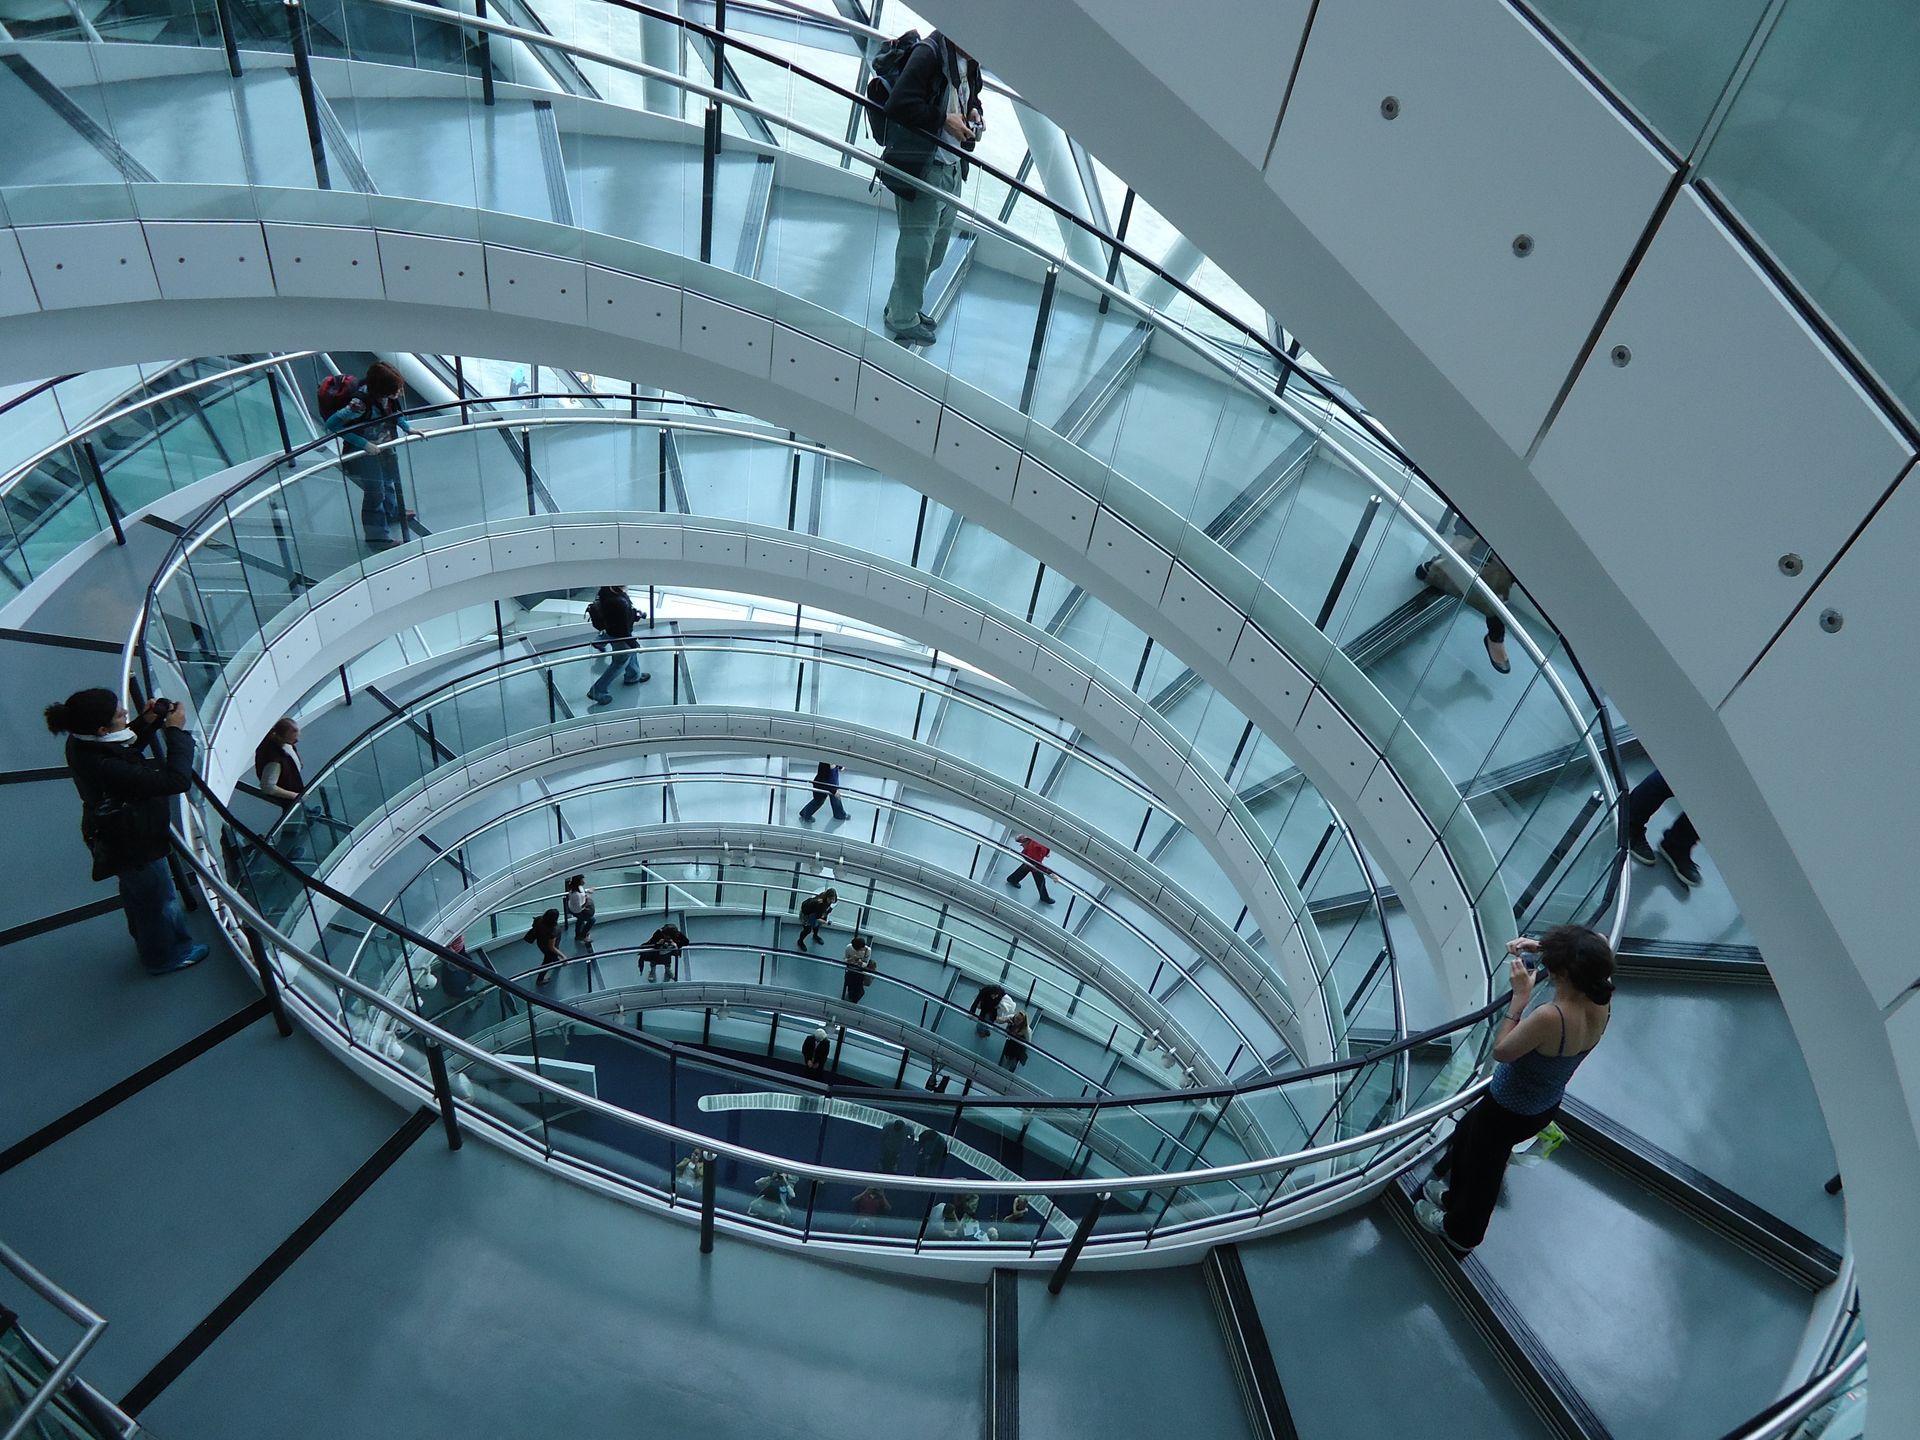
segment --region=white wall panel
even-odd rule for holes
[[[1911,890],[1914,856],[1920,852],[1920,771],[1911,762],[1915,713],[1920,710],[1920,636],[1911,599],[1914,556],[1920,552],[1920,483],[1911,472],[1721,710],[1729,733],[1760,783],[1772,812],[1823,899],[1828,916],[1881,1006],[1920,976],[1909,916],[1883,900]],[[1840,616],[1841,629],[1829,632],[1821,623],[1828,611]]]
[[[40,309],[39,303],[16,232],[0,229],[0,315],[26,314]]]
[[[1370,848],[1381,863],[1403,873],[1416,870],[1435,842],[1435,834],[1388,766],[1380,763],[1369,777],[1349,821],[1355,825],[1371,827],[1372,841]]]
[[[1503,5],[1437,3],[1433,0],[1350,2],[1319,7],[1267,174],[1268,183],[1434,362],[1443,369],[1515,452],[1528,451],[1664,191],[1670,168],[1529,27]],[[1391,95],[1399,104],[1397,119],[1384,119],[1381,102]],[[1532,253],[1517,257],[1513,242],[1529,235]]]
[[[754,538],[747,543],[748,564],[758,573],[787,576],[805,575],[808,571],[809,549],[804,546]]]
[[[484,537],[427,551],[425,556],[428,572],[435,587],[456,583],[488,574],[494,567],[489,541]]]
[[[674,287],[588,264],[586,271],[588,322],[597,327],[615,330],[648,344],[677,344],[682,322],[682,292]]]
[[[612,560],[619,555],[620,529],[615,523],[604,524],[570,525],[553,531],[556,557],[565,560],[602,558]]]
[[[854,410],[860,363],[855,356],[785,326],[775,325],[772,332],[772,375],[775,380],[818,402],[847,413]]]
[[[682,302],[682,346],[689,354],[756,376],[767,377],[771,374],[773,321],[696,294],[687,293]]]
[[[1154,56],[1158,78],[1189,102],[1197,115],[1256,167],[1262,162],[1277,118],[1305,23],[1313,8],[1309,0],[1206,0],[1206,19],[1216,33],[1233,37],[1230,44],[1199,43],[1195,39],[1192,14],[1185,7],[1162,0],[1106,0],[1083,7],[1132,54]]]
[[[1378,763],[1378,754],[1323,692],[1315,691],[1304,706],[1298,729],[1303,743],[1328,767],[1341,787],[1349,793],[1358,794]]]
[[[1223,663],[1231,661],[1245,621],[1242,614],[1184,566],[1176,563],[1172,566],[1162,603],[1164,608],[1186,632],[1193,635],[1206,654]]]
[[[940,406],[932,397],[872,365],[862,363],[854,412],[857,417],[903,443],[919,454],[931,456],[934,452],[940,423]]]
[[[1170,556],[1150,539],[1107,510],[1103,509],[1097,513],[1088,550],[1114,569],[1118,577],[1131,589],[1157,606],[1162,598],[1172,561]]]
[[[1011,492],[1022,460],[1022,452],[1007,441],[952,410],[943,410],[940,419],[936,453],[943,464],[966,476],[983,493],[1003,497]]]
[[[488,245],[486,249],[487,284],[491,308],[504,313],[576,324],[585,323],[587,312],[587,274],[582,261],[503,247]]]
[[[22,228],[16,233],[42,307],[49,310],[159,299],[160,292],[150,260],[143,228],[135,221]]]
[[[1710,703],[1724,698],[1905,465],[1910,453],[1899,437],[1699,199],[1687,192],[1671,208],[1535,457],[1534,474],[1588,541],[1604,554],[1627,594]],[[1790,552],[1803,558],[1799,575],[1784,575],[1778,561]],[[1629,364],[1615,364],[1615,347],[1627,347]]]
[[[1296,723],[1312,691],[1312,684],[1307,675],[1254,626],[1248,624],[1243,629],[1229,662],[1231,672],[1263,696],[1282,722],[1290,726]]]
[[[273,268],[275,291],[281,296],[376,300],[384,297],[382,270],[374,232],[366,229],[267,223],[263,227]]]
[[[193,300],[240,298],[276,293],[261,227],[257,222],[169,222],[147,224],[146,231],[150,253],[162,295],[170,299]]]
[[[1090,546],[1094,519],[1099,507],[1094,499],[1039,461],[1023,454],[1015,479],[1012,502],[1020,512],[1062,543],[1075,550],[1084,551]]]
[[[410,303],[442,304],[478,308],[487,307],[487,273],[483,247],[473,242],[393,231],[379,231],[377,238],[381,269],[392,298]]]
[[[651,561],[681,558],[684,530],[677,526],[621,525],[619,535],[620,555],[624,560]]]

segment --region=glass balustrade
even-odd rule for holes
[[[697,697],[703,707],[746,706],[781,713],[799,688],[809,692],[808,714],[859,724],[925,744],[994,776],[1031,775],[1027,789],[1046,796],[1124,857],[1127,836],[1158,836],[1153,873],[1165,874],[1170,855],[1195,870],[1197,842],[1133,779],[1027,702],[1007,693],[986,693],[975,679],[936,680],[902,657],[780,638],[664,633],[643,638],[639,659],[659,680],[631,697],[643,707]],[[587,642],[574,642],[534,657],[499,663],[444,681],[342,746],[309,774],[304,813],[275,832],[276,842],[305,867],[320,868],[358,825],[403,806],[444,768],[511,748],[568,720],[604,659]],[[1162,955],[1181,954],[1193,941],[1161,911],[1130,900],[1101,867],[1054,857],[1070,888],[1099,903],[1068,918],[1097,950],[1109,939],[1135,946],[1129,930],[1149,936]],[[1351,995],[1385,949],[1375,895],[1363,889],[1344,901],[1341,953],[1332,956]],[[869,804],[860,790],[869,783],[851,777],[843,799],[852,819],[844,828],[823,812],[816,821],[822,835],[895,843],[908,837],[900,812]],[[973,840],[952,857],[957,872],[997,882],[1015,865],[1001,832],[998,845]],[[1216,944],[1225,943],[1241,913],[1240,901],[1210,863],[1200,876],[1224,900],[1214,912]],[[803,788],[779,790],[768,823],[795,824],[812,761],[792,761],[790,780]],[[882,798],[909,797],[917,809],[938,814],[946,801],[909,773],[902,782],[882,782]],[[1368,1024],[1398,1032],[1381,965],[1366,996],[1381,1001]],[[1220,967],[1201,964],[1193,981],[1217,996],[1234,990]],[[1243,1064],[1273,1053],[1280,1039],[1257,1025]],[[1267,1004],[1285,1007],[1285,981],[1269,970]],[[1136,978],[1158,991],[1165,975],[1163,960]],[[1355,933],[1377,942],[1371,951],[1351,941]],[[594,724],[592,711],[570,723]]]
[[[527,411],[513,417],[511,448],[495,430],[430,430],[397,451],[407,498],[427,528],[521,521],[532,510],[615,506],[623,513],[659,509],[663,488],[677,492],[661,513],[711,504],[727,520],[794,519],[793,529],[911,563],[916,549],[930,578],[955,585],[955,567],[927,549],[924,524],[894,538],[887,505],[921,519],[924,503],[910,491],[840,457],[811,452],[825,479],[782,465],[738,464],[757,439],[675,435],[673,462],[661,467],[659,423],[570,413],[562,425]],[[193,529],[206,538],[157,587],[155,612],[170,637],[166,646],[203,713],[218,705],[227,664],[258,649],[263,629],[277,633],[312,603],[317,576],[334,583],[390,562],[368,548],[359,531],[359,492],[337,462],[309,455],[267,467],[202,516]],[[1415,639],[1389,657],[1405,671],[1401,705],[1426,704],[1437,729],[1469,739],[1481,729],[1466,800],[1501,861],[1470,884],[1502,878],[1529,925],[1588,915],[1600,906],[1616,866],[1608,810],[1593,764],[1593,736],[1574,733],[1559,692],[1544,680],[1528,688],[1520,708],[1447,706],[1462,682],[1437,647]],[[1332,814],[1282,752],[1203,682],[1180,668],[1154,690],[1156,648],[1142,644],[1141,695],[1153,702],[1171,741],[1234,780],[1242,831],[1284,871],[1306,872],[1319,851],[1312,901],[1356,895],[1367,886],[1347,847],[1324,844]],[[1406,720],[1380,718],[1390,755],[1426,744]],[[1341,969],[1364,975],[1380,948],[1363,928]],[[1082,592],[1070,606],[1072,619],[1092,626],[1108,610]],[[947,553],[977,534],[984,544],[1005,543],[956,516]],[[1004,572],[982,567],[975,582],[991,596],[1005,591]],[[855,485],[844,507],[826,503],[842,477]],[[1228,890],[1211,901],[1216,913],[1239,912]],[[1064,624],[1055,631],[1070,642],[1084,633]],[[1201,890],[1195,877],[1172,867],[1181,881]],[[1410,1023],[1442,1018],[1429,1009]]]
[[[1156,996],[1175,983],[1196,984],[1204,962],[1175,935],[1163,941],[1115,916],[1096,951],[1072,932],[1076,912],[1109,913],[1108,903],[1092,897],[1079,866],[1062,866],[1059,919],[1048,914],[1023,935],[962,892],[932,908],[886,881],[881,855],[924,861],[938,874],[972,875],[983,857],[1009,848],[963,820],[912,804],[912,792],[885,797],[850,788],[849,802],[874,808],[878,845],[763,829],[758,822],[811,792],[804,777],[768,780],[734,771],[698,768],[698,760],[635,779],[621,761],[605,766],[599,775],[569,776],[569,789],[541,780],[493,787],[467,807],[435,819],[431,836],[444,858],[390,872],[380,880],[386,914],[421,931],[446,931],[446,914],[524,866],[542,864],[555,848],[595,842],[644,857],[667,824],[738,826],[733,843],[685,874],[670,866],[654,878],[643,910],[713,921],[734,915],[794,917],[801,900],[832,883],[841,887],[853,915],[875,906],[889,937],[939,954],[941,989],[954,986],[953,969],[1037,998],[1049,1013],[1088,1012],[1074,1027],[1104,1034],[1122,1027],[1138,1047],[1150,1038],[1151,1023],[1098,997],[1096,967]],[[290,878],[274,887],[280,854],[262,851],[229,871],[288,933],[318,946],[355,979],[376,986],[395,982],[405,955],[391,940],[357,927],[337,937]],[[1271,1020],[1230,985],[1215,983],[1179,1018],[1198,1050],[1235,1077],[1263,1072],[1286,1046]],[[764,849],[789,855],[784,881],[753,856],[756,839]],[[957,848],[973,863],[952,865],[948,849]],[[837,880],[818,878],[820,864],[834,864]],[[717,938],[696,925],[695,939]]]
[[[1232,1090],[1062,1100],[901,1090],[898,1052],[873,1035],[857,1035],[853,1066],[895,1085],[824,1084],[790,1070],[803,1030],[764,1005],[660,1008],[667,1036],[616,1023],[395,930],[406,965],[458,970],[479,995],[456,996],[452,1006],[486,1034],[485,1049],[332,969],[319,945],[307,953],[269,930],[268,964],[305,994],[325,994],[324,1020],[371,1063],[426,1084],[438,1049],[452,1068],[449,1093],[465,1119],[561,1168],[676,1205],[697,1204],[701,1163],[716,1166],[718,1206],[740,1223],[808,1241],[878,1244],[917,1250],[993,1245],[1032,1253],[1061,1249],[1096,1192],[1106,1192],[1094,1243],[1124,1247],[1260,1214],[1282,1203],[1311,1201],[1414,1156],[1422,1117],[1389,1134],[1377,1132],[1383,1118],[1451,1096],[1480,1065],[1490,1034],[1484,1012],[1414,1042],[1453,1044],[1456,1061],[1423,1083],[1404,1081],[1406,1043],[1373,1057]],[[378,929],[405,923],[324,892],[304,891],[341,907],[327,924],[345,945],[349,920]],[[759,1046],[758,1064],[698,1047],[716,1045],[727,1051]],[[195,863],[229,903],[246,897]]]
[[[944,338],[921,355],[907,354],[878,335],[878,310],[891,276],[892,215],[852,174],[789,142],[845,147],[756,101],[705,93],[698,82],[654,75],[612,56],[605,63],[767,126],[772,140],[738,138],[707,157],[694,128],[655,117],[637,133],[631,111],[591,100],[487,97],[450,77],[439,93],[396,96],[387,67],[342,62],[318,78],[339,150],[384,175],[379,191],[314,191],[291,172],[272,184],[241,168],[204,182],[254,180],[254,188],[201,196],[216,214],[230,201],[241,218],[375,220],[585,258],[698,284],[867,355],[1052,462],[1209,577],[1271,633],[1353,709],[1377,708],[1380,728],[1403,730],[1395,767],[1438,823],[1522,759],[1577,746],[1559,776],[1529,781],[1526,829],[1566,832],[1593,790],[1611,790],[1589,733],[1592,706],[1575,703],[1546,664],[1516,643],[1513,674],[1461,688],[1462,676],[1484,677],[1478,616],[1424,588],[1413,572],[1437,545],[1429,530],[1450,520],[1443,501],[1361,425],[1274,356],[1265,368],[1234,357],[1024,240],[963,194],[968,262],[941,311]],[[1121,617],[1086,605],[1059,577],[1037,576],[1029,607],[1084,652],[1160,691],[1182,686],[1181,668]],[[1350,658],[1410,631],[1377,682],[1401,702],[1450,687],[1493,696],[1501,725],[1405,728],[1388,700],[1339,680]],[[1217,697],[1187,700],[1182,740],[1218,767],[1245,750],[1246,719]],[[1519,918],[1535,924],[1568,895],[1603,892],[1599,874],[1536,881],[1530,873],[1506,888],[1536,897]],[[943,563],[998,572],[1011,548],[971,531],[941,546]],[[183,82],[216,130],[236,126],[227,75]],[[123,46],[54,46],[45,61],[77,72],[118,65]],[[463,23],[399,8],[399,0],[367,0],[340,13],[349,33],[361,13],[460,30]],[[1516,863],[1591,855],[1580,834],[1567,848],[1495,836]],[[542,134],[552,125],[564,175],[542,184]],[[0,187],[13,209],[51,195],[51,186]],[[79,195],[62,186],[61,204],[114,202],[110,183]],[[767,54],[795,88],[827,84]],[[555,48],[535,34],[492,37],[536,50]],[[1559,709],[1549,735],[1533,734],[1532,715]],[[1224,545],[1247,570],[1221,570],[1215,544]],[[1474,890],[1510,867],[1475,865]],[[161,194],[123,183],[126,206]],[[109,131],[118,89],[100,96]],[[1586,834],[1609,829],[1604,813],[1589,817]],[[689,272],[671,257],[703,260],[709,269]],[[755,244],[724,244],[755,227]],[[1538,618],[1516,601],[1531,634]]]

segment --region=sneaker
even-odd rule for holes
[[[1416,579],[1423,584],[1429,584],[1429,568],[1433,561],[1425,560],[1416,566],[1413,572]]]
[[[171,965],[148,972],[156,976],[171,974],[195,965],[208,958],[210,952],[209,947],[203,944],[195,944],[187,949],[181,957]]]
[[[937,337],[936,332],[931,325],[916,321],[915,325],[905,330],[898,331],[890,330],[889,335],[894,342],[904,346],[933,343]]]
[[[611,693],[604,695],[590,691],[586,698],[591,705],[606,705],[611,703]]]
[[[1463,1247],[1454,1242],[1445,1230],[1445,1212],[1436,1204],[1428,1199],[1421,1199],[1415,1206],[1416,1219],[1422,1228],[1440,1238],[1456,1257],[1465,1256],[1471,1247]]]
[[[1644,834],[1640,835],[1628,839],[1628,851],[1631,857],[1636,863],[1646,866],[1655,864],[1656,858],[1652,845]]]
[[[623,683],[629,687],[647,682],[652,678],[651,672],[643,671],[636,676],[625,678]]]
[[[1660,858],[1664,860],[1677,879],[1688,888],[1695,888],[1703,883],[1703,875],[1697,864],[1689,857],[1677,855],[1664,845],[1659,848]]]
[[[1426,1180],[1421,1192],[1426,1200],[1444,1213],[1448,1188],[1444,1181],[1437,1175]]]

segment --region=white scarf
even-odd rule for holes
[[[118,731],[100,735],[76,734],[73,738],[80,740],[103,744],[133,744],[138,738],[132,729],[125,728]]]

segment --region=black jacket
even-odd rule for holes
[[[602,586],[596,594],[594,608],[600,631],[610,638],[630,638],[634,632],[638,616],[637,608],[629,595],[610,586]]]
[[[940,139],[950,147],[958,143],[944,131],[949,86],[959,77],[957,54],[938,31],[915,46],[892,89],[886,105],[887,141],[882,157],[885,162],[916,176],[923,176]],[[981,72],[977,61],[967,58],[965,77],[971,97],[970,108],[978,109],[981,90]],[[964,155],[961,160],[961,179],[965,180],[968,168]],[[974,142],[968,139],[961,148],[971,152]]]
[[[161,728],[167,753],[164,762],[139,753],[138,746],[153,731],[152,723],[134,726],[140,740],[128,745],[70,737],[66,745],[66,760],[82,803],[82,833],[94,855],[93,878],[100,881],[165,857],[169,849],[170,799],[189,790],[195,753],[194,737],[183,729]]]

